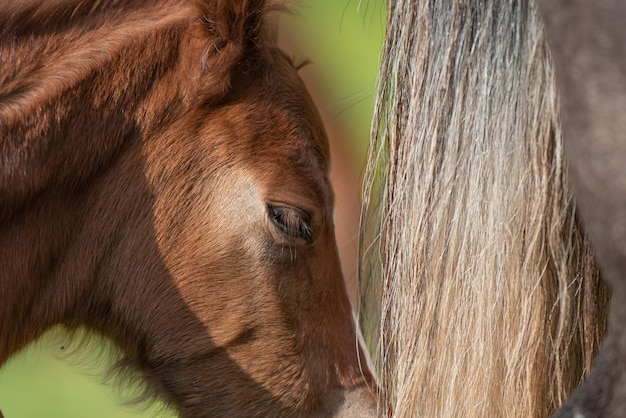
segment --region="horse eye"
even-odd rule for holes
[[[313,240],[310,225],[310,217],[304,212],[293,207],[279,206],[268,204],[267,207],[269,216],[274,225],[286,236],[292,238],[304,240],[307,244],[311,244]]]

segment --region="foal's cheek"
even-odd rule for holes
[[[244,170],[221,170],[210,178],[174,188],[173,192],[157,197],[162,201],[155,206],[155,227],[157,231],[157,242],[169,274],[183,297],[203,321],[213,318],[206,318],[222,305],[234,305],[242,298],[247,297],[250,277],[258,268],[257,264],[261,258],[260,232],[265,211],[255,183]],[[182,208],[173,214],[171,207]],[[172,199],[178,200],[172,205]]]

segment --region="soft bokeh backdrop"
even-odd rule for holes
[[[281,42],[294,58],[312,62],[300,71],[307,84],[324,120],[332,144],[333,164],[332,178],[337,199],[335,215],[337,238],[347,283],[352,297],[354,296],[358,221],[359,213],[360,177],[363,167],[372,112],[378,61],[384,28],[384,1],[360,0],[303,0],[295,9],[295,14],[282,16],[280,30]],[[0,407],[6,418],[102,418],[169,417],[174,415],[160,409],[159,405],[123,406],[130,395],[109,385],[101,385],[107,365],[98,355],[82,355],[77,359],[62,359],[63,337],[44,338],[21,353],[0,369]]]

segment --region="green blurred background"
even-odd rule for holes
[[[297,60],[308,60],[312,63],[300,70],[322,115],[331,140],[334,166],[331,176],[337,197],[336,220],[338,242],[347,283],[353,297],[355,282],[355,265],[360,186],[359,177],[363,169],[372,112],[379,56],[384,30],[385,2],[361,0],[305,0],[300,2],[293,15],[282,15],[280,24],[281,44]],[[0,369],[0,407],[6,418],[87,418],[168,417],[176,415],[161,409],[159,404],[135,406],[123,405],[131,395],[110,385],[100,384],[108,364],[95,354],[62,359],[60,349],[65,343],[63,337],[48,335],[13,358]]]

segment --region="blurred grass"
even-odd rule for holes
[[[384,29],[384,13],[385,3],[380,1],[334,0],[305,0],[296,9],[296,15],[284,17],[281,28],[294,36],[294,46],[298,53],[296,58],[311,60],[316,82],[325,97],[325,106],[319,111],[343,127],[349,147],[353,150],[355,161],[362,161],[365,154],[373,105],[373,100],[380,47]],[[146,409],[122,406],[125,396],[118,393],[112,387],[100,384],[98,379],[85,372],[93,362],[99,367],[107,368],[95,358],[84,360],[84,367],[61,360],[55,351],[58,347],[48,339],[44,338],[21,352],[0,369],[0,408],[6,418],[112,418],[169,417],[174,415],[159,409],[157,405]]]
[[[308,0],[296,9],[297,15],[292,19],[285,19],[283,27],[296,36],[297,58],[310,60],[316,84],[323,92],[326,105],[319,110],[343,127],[346,132],[347,145],[358,155],[357,159],[362,160],[366,151],[374,100],[379,58],[385,25],[386,2],[367,0]]]
[[[5,418],[70,418],[75,417],[88,418],[113,418],[162,417],[175,416],[160,410],[159,405],[124,406],[124,401],[129,401],[128,396],[120,394],[113,386],[100,384],[107,366],[100,361],[100,356],[94,354],[80,355],[80,360],[61,360],[62,354],[54,351],[59,350],[56,338],[48,334],[9,361],[0,371],[0,406]]]

